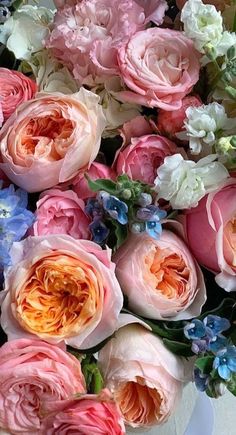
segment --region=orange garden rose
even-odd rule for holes
[[[25,336],[36,336],[49,342],[56,343],[63,341],[77,348],[86,348],[94,346],[112,334],[116,329],[118,316],[122,307],[123,299],[122,293],[114,272],[114,265],[110,259],[110,249],[102,250],[99,246],[92,242],[84,240],[76,240],[67,235],[52,235],[48,236],[29,237],[25,240],[14,244],[11,252],[13,264],[6,273],[5,280],[5,289],[3,296],[1,325],[10,339]]]

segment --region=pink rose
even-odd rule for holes
[[[156,126],[154,124],[154,128],[151,122],[143,116],[140,115],[123,124],[122,128],[120,130],[120,134],[123,139],[123,146],[128,145],[131,143],[131,139],[147,135],[152,134],[154,130],[155,127],[156,130]]]
[[[93,93],[81,88],[78,93],[71,95],[66,95],[58,93],[52,94],[39,94],[36,99],[26,102],[19,107],[16,113],[11,116],[0,132],[0,144],[1,160],[0,167],[13,182],[29,192],[41,191],[54,186],[60,182],[64,182],[73,178],[81,168],[89,166],[96,157],[99,150],[102,132],[105,125],[105,119],[101,107],[98,103],[99,98]]]
[[[111,391],[114,395],[115,399],[119,406],[126,423],[133,427],[146,427],[164,423],[174,411],[176,405],[180,399],[182,387],[182,383],[186,381],[188,377],[185,364],[182,359],[177,357],[164,346],[161,340],[145,328],[137,324],[133,324],[120,329],[115,335],[102,349],[99,353],[98,362],[100,368],[105,379],[105,384]]]
[[[205,267],[213,271],[216,275],[216,283],[227,291],[236,291],[236,179],[233,178],[228,180],[219,188],[202,199],[198,206],[188,211],[185,216],[186,235],[187,235],[189,246],[197,260]]]
[[[2,108],[3,116],[5,122],[21,103],[26,101],[32,99],[37,91],[37,86],[35,82],[20,72],[14,70],[10,70],[5,68],[0,68],[0,99]]]
[[[4,120],[2,108],[1,99],[0,100],[0,127],[1,129]]]
[[[111,261],[111,252],[109,248],[103,250],[96,243],[85,240],[78,240],[66,235],[30,236],[23,241],[14,243],[11,252],[12,266],[7,269],[5,276],[5,290],[1,292],[2,306],[1,324],[9,339],[21,337],[37,337],[49,342],[55,343],[64,342],[76,348],[90,348],[112,335],[117,326],[118,318],[123,302],[123,295],[115,274],[115,266]]]
[[[168,3],[164,0],[135,0],[137,4],[144,8],[144,10],[146,18],[146,22],[152,21],[153,22],[157,25],[163,24],[162,23],[164,18],[165,12],[168,8]]]
[[[51,345],[42,341],[27,339],[19,339],[4,344],[0,349],[0,427],[8,431],[13,435],[21,433],[30,435],[41,434],[41,424],[42,420],[41,409],[45,404],[56,401],[60,401],[78,393],[85,393],[85,381],[81,370],[80,363],[75,357],[61,349],[60,347]]]
[[[160,109],[158,113],[157,124],[157,128],[160,133],[169,137],[174,140],[176,139],[175,134],[183,130],[184,128],[184,121],[186,118],[186,110],[190,107],[197,107],[203,104],[201,100],[198,96],[188,96],[183,99],[181,108],[177,110],[169,111],[164,110]]]
[[[139,180],[149,184],[153,184],[156,177],[156,172],[160,165],[162,165],[166,156],[172,155],[178,152],[178,149],[176,145],[165,137],[156,135],[149,135],[131,139],[131,144],[126,147],[122,147],[118,152],[115,159],[114,167],[118,175],[125,173],[133,180]]]
[[[36,221],[33,226],[33,235],[39,235],[62,234],[67,234],[77,239],[90,239],[90,233],[89,228],[90,220],[86,214],[84,201],[78,198],[76,194],[72,190],[62,191],[56,189],[52,189],[42,193],[38,202],[37,201],[36,217]]]
[[[169,230],[163,230],[162,234],[159,240],[155,240],[146,234],[138,235],[132,235],[118,250],[114,256],[114,260],[116,264],[116,274],[124,294],[128,296],[129,306],[133,312],[142,316],[149,318],[164,320],[179,320],[192,318],[198,316],[206,299],[206,291],[203,276],[201,271],[186,245],[182,239]]]
[[[55,14],[54,21],[51,34],[46,42],[46,46],[52,50],[54,56],[58,59],[71,70],[75,78],[82,84],[91,84],[91,80],[102,74],[107,74],[111,75],[118,74],[117,51],[121,43],[128,41],[131,35],[145,27],[145,17],[144,10],[133,0],[81,0],[80,2],[70,1],[71,7],[67,4]],[[55,3],[62,7],[65,2],[60,0]]]
[[[42,428],[42,433],[49,435],[79,434],[88,435],[125,435],[125,428],[121,414],[108,389],[104,389],[97,395],[87,394],[89,395],[82,395],[76,399],[67,400],[56,402],[50,402],[46,408],[50,415],[43,421]]]
[[[130,38],[129,42],[120,49],[118,53],[118,59],[120,68],[120,72],[125,83],[130,90],[124,91],[120,93],[120,97],[126,101],[152,107],[157,107],[170,111],[178,109],[182,106],[182,99],[191,91],[194,84],[198,81],[200,67],[199,58],[199,54],[195,49],[191,40],[184,36],[182,32],[155,27],[142,31],[138,32]]]
[[[73,187],[74,192],[75,191],[79,198],[85,200],[89,198],[97,196],[96,195],[96,193],[90,190],[88,186],[88,183],[84,175],[85,173],[93,180],[102,179],[102,178],[114,180],[116,179],[116,175],[114,170],[113,170],[109,167],[103,164],[97,162],[93,162],[88,170],[81,170],[77,176],[73,181],[72,183]]]

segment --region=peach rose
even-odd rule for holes
[[[160,339],[145,328],[136,324],[122,327],[115,335],[102,349],[99,353],[98,360],[99,367],[105,379],[105,384],[114,395],[115,399],[119,406],[126,423],[133,427],[146,427],[164,423],[174,411],[176,405],[179,401],[183,383],[189,378],[184,361],[167,350]]]
[[[4,344],[0,349],[0,427],[8,431],[13,435],[18,434],[25,434],[29,435],[42,434],[41,429],[42,416],[41,409],[45,404],[56,401],[60,401],[78,393],[85,393],[85,381],[81,371],[80,362],[74,357],[57,346],[51,345],[42,341],[27,339],[19,339]]]
[[[149,135],[131,139],[131,144],[126,147],[123,147],[117,152],[114,164],[114,168],[119,176],[120,175],[126,173],[132,180],[139,180],[152,185],[156,177],[156,172],[160,165],[162,165],[165,157],[177,153],[178,149],[176,145],[165,137],[152,134],[154,135]]]
[[[146,234],[142,235],[132,235],[118,250],[114,256],[114,260],[116,264],[116,274],[124,294],[127,295],[130,307],[133,312],[148,318],[164,320],[179,320],[192,318],[198,316],[206,299],[206,291],[202,273],[187,246],[182,239],[171,231],[164,229],[159,240],[153,239]]]
[[[216,274],[216,283],[227,291],[236,291],[236,178],[231,178],[222,184],[219,188],[208,195],[201,200],[198,206],[188,211],[185,216],[185,224],[186,234],[190,248],[199,263],[211,270]]]
[[[79,198],[85,200],[89,198],[97,196],[96,195],[96,193],[90,190],[88,186],[88,183],[84,175],[85,173],[93,180],[101,179],[102,178],[114,180],[116,179],[116,176],[115,171],[106,165],[97,162],[93,162],[88,170],[81,170],[72,183],[73,189],[75,191]]]
[[[49,435],[79,434],[84,435],[125,435],[125,428],[121,414],[109,390],[104,389],[97,395],[92,394],[82,395],[76,399],[67,400],[55,402],[50,402],[46,408],[50,415],[43,421],[42,428],[42,433]]]
[[[32,99],[37,91],[37,86],[35,82],[20,72],[14,70],[10,70],[6,68],[0,68],[0,99],[2,108],[3,116],[5,122],[21,103],[26,101]]]
[[[198,81],[200,67],[199,58],[199,54],[195,49],[191,40],[184,36],[183,32],[154,27],[143,31],[138,32],[130,38],[129,42],[120,49],[118,53],[118,58],[121,75],[125,83],[130,90],[121,92],[120,96],[126,101],[152,107],[158,107],[170,111],[181,108],[183,98],[191,91],[194,84]]]
[[[77,239],[90,239],[89,223],[91,222],[85,212],[85,205],[83,200],[79,199],[75,192],[71,190],[61,191],[58,189],[52,189],[42,193],[38,202],[37,203],[37,208],[35,213],[36,217],[32,232],[35,235],[66,234],[67,234]]]
[[[1,293],[2,301],[2,309],[1,324],[9,339],[25,336],[29,337],[35,336],[49,342],[58,343],[62,341],[76,348],[89,348],[95,346],[113,333],[117,326],[118,317],[122,307],[123,301],[122,293],[114,271],[114,265],[110,260],[111,253],[109,249],[103,250],[96,243],[85,240],[77,240],[67,235],[50,235],[29,237],[23,241],[14,243],[11,252],[13,266],[9,267],[5,275],[5,290]]]
[[[82,88],[78,93],[70,95],[58,94],[38,94],[37,98],[21,105],[15,114],[10,117],[0,132],[0,149],[2,162],[0,166],[12,182],[29,192],[41,191],[54,186],[60,182],[64,182],[73,178],[81,168],[89,166],[95,158],[99,150],[102,131],[105,125],[105,119],[101,107],[98,103],[98,96]]]

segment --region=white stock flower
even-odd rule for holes
[[[230,175],[224,165],[216,161],[217,155],[210,155],[199,160],[197,163],[190,160],[186,160],[179,154],[174,154],[176,155],[166,157],[163,164],[157,169],[157,177],[155,181],[156,190],[158,193],[158,199],[162,198],[170,202],[173,209],[187,209],[197,206],[198,202],[202,198],[208,193],[216,189],[221,182]]]
[[[32,53],[41,50],[43,47],[43,42],[49,33],[49,25],[53,18],[53,13],[49,8],[26,5],[18,9],[0,28],[0,42],[7,46],[8,49],[13,52],[17,59],[26,60],[30,59]]]
[[[214,47],[218,44],[222,37],[223,29],[223,21],[220,11],[219,13],[213,5],[205,4],[200,0],[188,0],[185,4],[182,10],[181,15],[181,20],[184,25],[184,31],[187,37],[193,40],[195,45],[196,49],[202,53],[204,53],[204,46],[209,43]]]
[[[49,52],[45,49],[36,53],[28,63],[32,69],[39,91],[42,91],[51,93],[56,92],[60,92],[66,94],[72,94],[78,92],[79,86],[72,76],[68,69],[61,64],[55,59],[51,56]]]
[[[104,78],[104,80],[91,88],[91,91],[95,93],[100,96],[100,104],[102,105],[104,113],[106,117],[107,124],[102,136],[105,137],[113,137],[118,134],[118,128],[122,126],[126,122],[136,117],[140,114],[141,110],[141,106],[136,104],[126,103],[119,101],[119,93],[123,90],[120,79],[117,75],[113,77]],[[101,78],[97,80],[103,80]]]
[[[180,139],[188,139],[191,153],[196,155],[200,153],[205,146],[211,147],[214,143],[216,139],[217,133],[224,131],[228,131],[234,128],[235,123],[235,119],[226,117],[227,115],[223,106],[215,102],[214,102],[207,105],[203,105],[198,107],[189,107],[186,111],[186,119],[184,122],[184,124],[186,131],[175,134]],[[209,148],[210,153],[212,148]]]

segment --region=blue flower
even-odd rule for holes
[[[209,376],[205,374],[202,373],[199,368],[195,368],[194,371],[194,379],[196,386],[199,391],[204,392],[207,388],[209,380]]]
[[[206,339],[196,339],[198,340],[193,340],[192,343],[191,349],[195,354],[204,353],[208,350],[208,340]]]
[[[213,351],[211,352],[215,353],[222,349],[223,348],[227,347],[228,340],[227,339],[227,338],[222,335],[217,335],[219,336],[215,336],[212,338],[211,339],[208,345],[208,350]]]
[[[190,324],[188,322],[184,328],[184,334],[188,339],[193,340],[201,339],[201,338],[205,337],[206,333],[206,328],[202,321],[201,321],[197,319],[193,319]]]
[[[103,206],[101,204],[97,199],[93,198],[89,198],[86,205],[85,210],[86,213],[93,218],[102,218],[104,214]]]
[[[228,330],[230,327],[230,323],[228,319],[224,318],[214,315],[208,315],[208,316],[204,318],[203,322],[206,327],[211,329],[213,335],[215,336],[224,331]]]
[[[151,237],[155,239],[159,239],[162,232],[162,227],[160,223],[155,221],[150,221],[145,223],[145,230],[147,234]]]
[[[89,226],[89,228],[91,232],[93,237],[93,241],[98,244],[102,244],[107,238],[109,234],[109,230],[103,222],[98,218],[99,219],[94,219],[94,220]]]
[[[137,210],[136,215],[137,219],[145,223],[145,232],[151,237],[156,239],[160,239],[159,238],[162,232],[161,220],[166,217],[166,212],[162,210],[160,210],[158,206],[152,205],[148,205],[148,206],[140,208]]]
[[[234,346],[229,346],[217,352],[216,357],[214,360],[213,364],[213,368],[217,370],[220,377],[225,380],[229,380],[232,372],[236,372],[236,347]]]
[[[124,225],[128,223],[128,217],[127,215],[128,211],[128,207],[126,203],[120,200],[116,197],[107,193],[108,192],[101,191],[98,196],[98,201],[102,202],[104,208],[110,216],[121,224]]]

